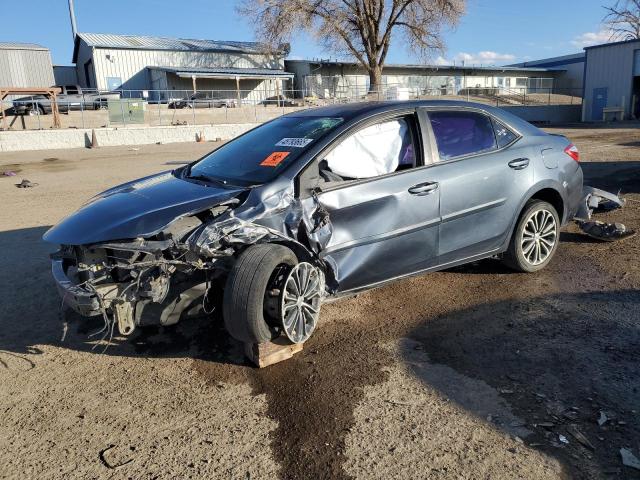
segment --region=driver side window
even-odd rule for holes
[[[333,183],[372,178],[415,167],[417,164],[416,160],[414,136],[410,117],[402,117],[389,120],[366,127],[348,136],[330,151],[319,164],[320,175],[324,182]]]

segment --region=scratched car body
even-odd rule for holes
[[[316,328],[322,302],[405,277],[496,256],[518,271],[533,272],[547,265],[558,247],[560,226],[572,219],[581,202],[583,179],[576,148],[564,137],[549,134],[500,109],[465,102],[419,101],[366,103],[325,107],[288,114],[251,130],[189,165],[121,185],[98,195],[46,233],[43,239],[61,246],[52,257],[52,272],[65,303],[83,316],[103,316],[107,332],[117,327],[124,336],[147,324],[171,325],[187,317],[206,315],[219,308],[230,335],[244,342],[264,342],[281,335],[293,342],[304,342]]]

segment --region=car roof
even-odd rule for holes
[[[465,107],[479,109],[491,114],[520,131],[520,133],[532,135],[540,135],[544,133],[529,123],[504,110],[488,105],[474,102],[450,100],[416,100],[412,101],[374,101],[337,104],[301,110],[287,114],[286,117],[341,117],[347,122],[380,113],[424,107],[457,108]]]

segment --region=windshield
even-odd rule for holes
[[[216,180],[239,185],[250,185],[266,183],[280,174],[284,169],[298,158],[309,146],[342,123],[343,118],[321,117],[282,117],[263,125],[229,142],[191,166],[185,173],[187,177]]]

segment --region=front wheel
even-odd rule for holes
[[[295,254],[287,247],[275,244],[259,244],[247,248],[240,256],[230,271],[224,292],[223,313],[226,328],[231,336],[242,342],[261,343],[269,341],[282,333],[293,343],[301,343],[307,340],[316,328],[325,285],[324,276],[320,269],[308,262],[299,262]]]
[[[550,203],[539,200],[530,200],[526,205],[512,236],[508,250],[503,260],[506,265],[519,272],[534,272],[542,269],[548,264],[555,253],[559,244],[560,222],[556,209]]]

